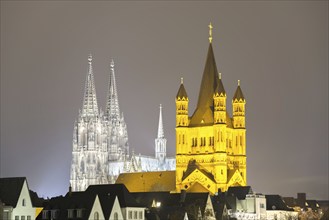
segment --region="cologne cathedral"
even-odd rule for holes
[[[83,191],[90,185],[114,183],[120,173],[142,172],[171,170],[175,170],[175,158],[168,158],[166,155],[166,140],[164,136],[162,117],[162,107],[160,107],[158,135],[155,141],[155,156],[136,155],[133,150],[130,157],[127,128],[123,115],[120,111],[115,77],[114,64],[113,59],[110,65],[110,72],[105,112],[98,109],[91,54],[87,60],[89,66],[86,79],[82,108],[79,112],[78,119],[74,122],[73,140],[72,161],[71,165],[70,184],[73,191]]]

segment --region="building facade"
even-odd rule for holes
[[[30,220],[34,219],[38,215],[40,211],[40,207],[34,207],[30,194],[28,185],[27,181],[25,177],[14,177],[10,178],[0,178],[0,220],[12,220],[23,219]]]
[[[130,157],[127,127],[122,113],[120,112],[113,59],[110,65],[110,71],[105,112],[99,111],[94,80],[94,76],[92,64],[92,56],[88,56],[88,69],[84,91],[83,104],[78,117],[74,124],[72,157],[70,183],[73,191],[83,191],[90,185],[114,183],[120,173],[148,171],[171,170],[175,170],[175,159],[166,157],[166,140],[164,136],[162,117],[162,108],[160,105],[160,110],[158,136],[155,141],[155,155],[151,156],[137,155],[133,150]]]
[[[188,106],[189,99],[182,80],[176,98],[176,191],[186,190],[192,192],[208,191],[214,194],[219,191],[225,191],[231,186],[245,186],[247,182],[246,167],[246,141],[245,108],[246,100],[242,92],[239,82],[232,100],[233,115],[231,118],[226,108],[227,99],[227,95],[222,82],[221,75],[218,73],[212,45],[212,27],[210,23],[208,53],[202,78],[197,106],[192,116],[189,116],[190,111]]]

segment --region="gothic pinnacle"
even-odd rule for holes
[[[213,27],[211,23],[211,21],[209,25],[208,24],[209,30],[209,42],[212,43],[212,38],[213,40],[212,35],[212,31]]]

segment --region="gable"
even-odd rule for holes
[[[245,186],[246,184],[243,178],[238,170],[236,170],[231,177],[229,175],[228,180],[229,180],[227,185],[229,186],[227,187],[234,186]]]
[[[27,185],[27,181],[25,179],[21,190],[20,193],[17,203],[16,207],[24,207],[22,206],[32,208],[32,203],[29,190]]]
[[[118,198],[117,197],[116,195],[115,200],[111,209],[112,209],[110,215],[109,219],[123,219],[123,215],[121,209]],[[109,206],[108,208],[110,208]]]
[[[104,214],[102,210],[102,208],[98,195],[96,195],[92,208],[90,212],[90,216],[89,214],[88,220],[92,220],[97,219],[96,217],[97,215],[99,219],[105,219]],[[110,207],[105,207],[108,208]]]
[[[0,200],[8,206],[16,207],[18,201],[23,185],[26,180],[26,178],[22,177],[18,177],[14,178],[0,178]]]
[[[216,183],[203,172],[198,169],[196,169],[184,178],[182,182],[182,186],[184,187],[187,192],[210,192],[213,194],[215,194],[217,190],[216,185]]]

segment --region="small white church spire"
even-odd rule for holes
[[[160,103],[160,108],[159,119],[158,130],[158,134],[157,138],[164,138],[164,131],[163,127],[162,112],[162,106]]]
[[[163,122],[162,117],[162,106],[160,103],[159,121],[158,130],[158,134],[156,139],[155,140],[155,156],[157,160],[158,158],[158,170],[164,170],[166,169],[165,165],[166,155],[166,141],[167,141],[164,136]]]

